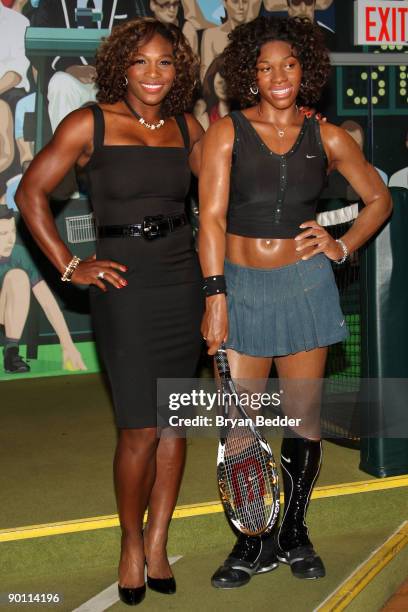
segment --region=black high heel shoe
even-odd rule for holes
[[[124,603],[128,605],[137,605],[142,602],[145,597],[146,589],[146,583],[139,587],[121,587],[118,583],[118,591],[120,600]]]
[[[176,593],[176,582],[174,577],[166,578],[152,578],[147,575],[147,584],[149,588],[160,593],[165,594],[172,594]]]

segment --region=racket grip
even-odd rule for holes
[[[216,363],[218,371],[220,377],[225,377],[229,378],[231,376],[230,371],[227,355],[225,343],[223,342],[220,346],[216,353],[215,358]]]

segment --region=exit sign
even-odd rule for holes
[[[408,0],[355,0],[354,7],[354,45],[380,45],[389,44],[408,45]]]

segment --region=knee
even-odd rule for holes
[[[156,428],[145,428],[141,429],[119,429],[118,448],[125,450],[133,454],[147,453],[151,453],[155,452],[159,440],[157,436],[157,432]]]
[[[29,289],[30,285],[28,274],[22,269],[17,268],[9,271],[6,274],[3,281],[3,290],[12,289]]]

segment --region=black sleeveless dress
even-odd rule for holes
[[[97,240],[96,253],[97,259],[110,259],[126,265],[129,271],[122,273],[129,284],[118,290],[108,283],[106,294],[94,285],[90,287],[91,309],[97,345],[111,384],[117,427],[122,428],[156,427],[157,421],[156,383],[158,378],[189,378],[194,376],[201,348],[200,324],[203,311],[202,282],[198,259],[194,248],[191,226],[187,224],[164,237],[149,241],[141,237],[102,238]],[[91,106],[94,117],[94,151],[86,167],[91,202],[97,226],[141,223],[146,215],[174,215],[183,213],[191,176],[188,163],[189,137],[185,116],[176,117],[184,141],[185,147],[162,147],[123,145],[104,145],[104,117],[99,105]]]

